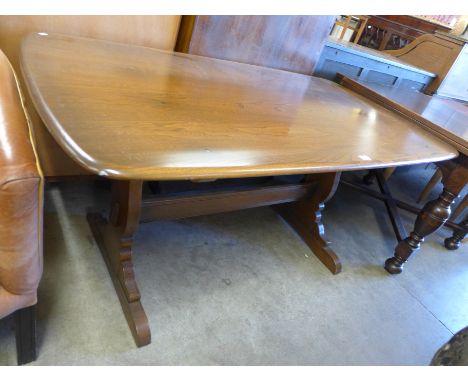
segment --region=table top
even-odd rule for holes
[[[97,174],[117,179],[165,180],[186,179],[208,179],[329,172],[439,161],[457,156],[458,151],[410,121],[330,81],[299,74],[256,66],[191,55],[57,34],[34,33],[24,39],[21,51],[21,68],[34,104],[50,132],[65,151],[81,165]]]
[[[427,95],[413,89],[391,87],[375,83],[369,83],[354,79],[345,76],[341,76],[341,82],[346,86],[362,95],[368,96],[369,99],[376,100],[378,96],[383,96],[382,101],[392,108],[398,109],[400,112],[405,113],[411,118],[415,119],[440,136],[447,142],[451,144],[464,154],[468,156],[468,104],[440,97],[436,95],[432,96]]]

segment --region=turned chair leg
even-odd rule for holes
[[[18,310],[14,313],[15,325],[17,356],[18,365],[22,365],[33,361],[37,359],[36,352],[36,305]]]

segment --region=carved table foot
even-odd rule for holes
[[[326,203],[335,193],[338,185],[341,173],[327,173],[307,176],[304,182],[318,182],[315,192],[306,199],[291,203],[277,205],[273,207],[292,227],[301,237],[319,259],[334,275],[341,271],[341,263],[338,257],[330,247],[330,243],[325,236],[325,230],[322,221],[322,211]]]
[[[404,265],[414,251],[418,250],[425,237],[434,232],[438,229],[446,222],[450,215],[450,206],[465,186],[468,176],[468,161],[466,156],[462,155],[453,160],[437,163],[443,174],[442,181],[444,188],[438,199],[428,202],[423,208],[418,215],[414,228],[409,237],[399,242],[395,249],[395,253],[393,257],[386,260],[385,265],[385,269],[392,274],[397,274],[402,272]]]
[[[141,296],[134,276],[132,257],[132,250],[133,236],[138,226],[140,216],[142,181],[113,181],[111,212],[109,222],[98,214],[88,214],[87,218],[96,241],[98,244],[105,261],[126,318],[137,346],[141,347],[151,342],[151,336],[147,317],[140,301]]]
[[[444,244],[447,249],[451,250],[455,250],[459,248],[462,240],[465,238],[468,233],[468,216],[464,221],[460,223],[461,228],[463,229],[455,230],[454,229],[453,235],[450,237],[445,239]]]

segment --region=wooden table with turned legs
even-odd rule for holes
[[[148,320],[143,308],[134,268],[133,238],[139,224],[160,219],[175,219],[260,206],[272,205],[297,232],[321,261],[334,273],[341,271],[341,264],[326,238],[321,216],[325,203],[334,195],[342,171],[376,168],[449,160],[459,155],[454,148],[406,119],[366,100],[330,81],[294,73],[215,59],[64,35],[31,34],[22,42],[21,65],[27,87],[35,106],[53,137],[72,158],[88,170],[112,181],[112,197],[109,219],[93,213],[87,217],[103,254],[124,312],[138,347],[148,344],[151,338]],[[266,181],[260,185],[248,185],[232,190],[213,190],[173,195],[157,194],[146,198],[143,192],[144,182],[205,181],[254,178],[265,177]],[[281,179],[287,175],[303,175],[298,182],[288,183]]]
[[[451,206],[467,185],[468,181],[468,110],[465,104],[435,96],[429,96],[416,91],[400,88],[392,88],[373,83],[367,83],[339,75],[338,79],[343,86],[394,112],[402,115],[420,125],[422,129],[430,132],[451,145],[459,151],[459,157],[436,163],[442,174],[443,191],[437,199],[427,202],[418,214],[413,230],[409,236],[399,242],[395,249],[394,256],[386,260],[385,269],[392,274],[401,273],[404,265],[415,251],[419,249],[425,237],[439,229],[449,218],[451,214]],[[460,241],[466,236],[466,219],[459,228],[455,229],[453,236],[444,242],[448,249],[458,248]]]
[[[418,215],[413,230],[408,237],[398,243],[396,247],[394,256],[386,260],[385,264],[385,268],[389,273],[396,274],[401,273],[405,264],[414,251],[418,250],[425,237],[439,229],[449,218],[451,214],[451,206],[467,184],[468,178],[468,157],[462,153],[457,159],[436,163],[442,171],[442,183],[444,187],[442,192],[437,199],[427,202]],[[456,230],[453,241],[454,245],[459,245],[464,236],[460,231]]]

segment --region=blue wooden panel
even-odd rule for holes
[[[409,87],[414,89],[421,90],[434,79],[436,75],[416,67],[401,62],[392,56],[348,42],[339,42],[329,39],[325,44],[318,62],[314,75],[320,77],[335,80],[336,73],[341,73],[353,78],[357,78],[372,83],[379,83],[384,85]]]

